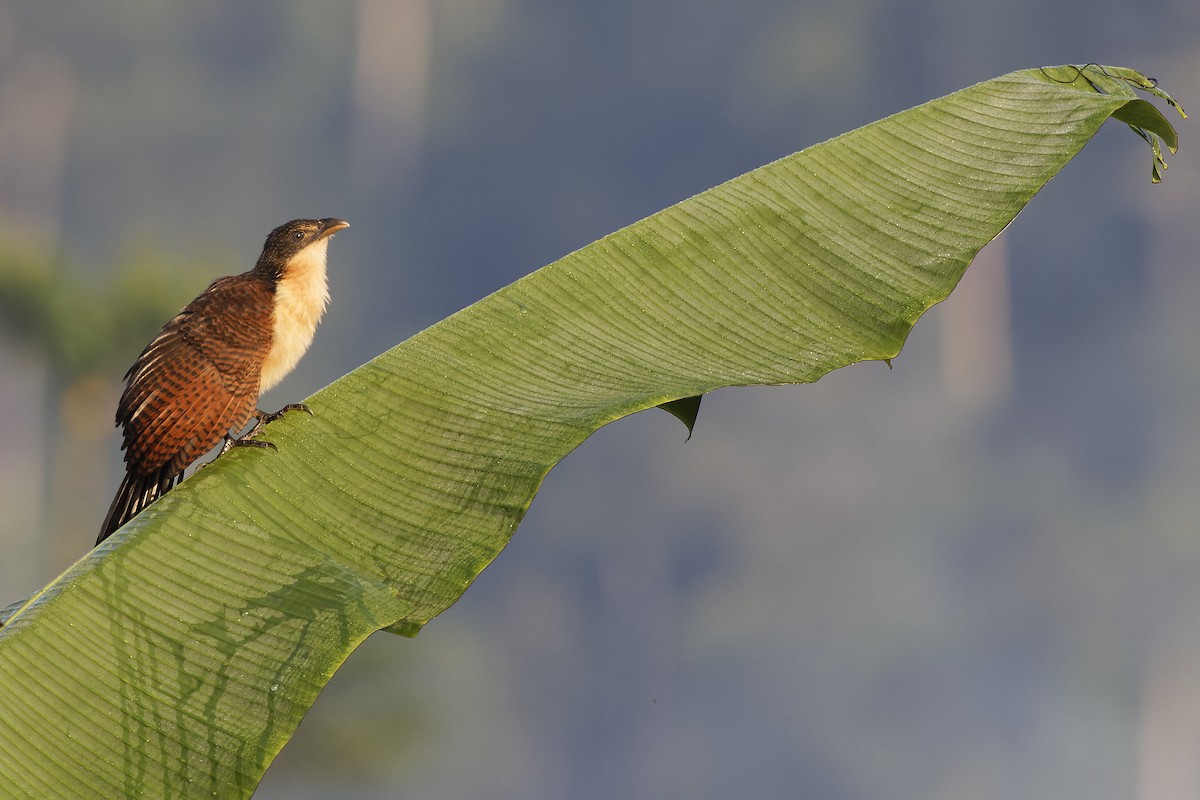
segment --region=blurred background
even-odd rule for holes
[[[894,368],[861,363],[806,387],[725,390],[707,397],[694,438],[664,412],[650,411],[605,428],[552,472],[515,540],[458,603],[414,640],[375,635],[339,672],[263,781],[258,798],[956,798],[1068,797],[1164,799],[1200,797],[1200,269],[1200,136],[1172,113],[1184,142],[1162,186],[1151,186],[1149,149],[1122,125],[1111,123],[974,263],[956,294],[919,323]],[[574,4],[534,0],[382,0],[177,4],[0,2],[0,605],[28,595],[89,549],[121,472],[113,414],[123,371],[158,327],[216,276],[248,269],[269,229],[291,217],[341,215],[354,225],[331,246],[332,305],[309,355],[263,406],[294,402],[436,320],[605,233],[751,168],[891,113],[1017,68],[1091,61],[1139,68],[1200,113],[1200,5],[1191,0],[959,3],[952,0],[671,0]]]

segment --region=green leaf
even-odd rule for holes
[[[1017,72],[955,93],[802,151],[716,187],[572,253],[413,337],[307,399],[316,417],[292,415],[267,429],[280,452],[237,449],[186,481],[40,592],[0,630],[0,797],[108,797],[248,796],[333,671],[370,634],[383,628],[410,635],[456,600],[511,538],[549,469],[602,425],[661,404],[691,425],[701,394],[728,385],[804,383],[856,361],[894,358],[916,320],[951,291],[972,259],[1113,115],[1174,147],[1174,131],[1139,104],[1134,88],[1154,87],[1136,72],[1088,66]]]

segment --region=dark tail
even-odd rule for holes
[[[172,474],[165,468],[159,472],[148,475],[139,475],[127,472],[111,505],[96,541],[97,546],[123,525],[180,481],[183,472]]]

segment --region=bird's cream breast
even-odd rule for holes
[[[311,344],[317,326],[329,300],[326,269],[328,245],[327,238],[312,244],[291,260],[285,273],[276,283],[273,323],[273,343],[261,369],[260,393],[272,388],[292,370]]]

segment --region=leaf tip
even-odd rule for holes
[[[657,406],[670,413],[682,422],[688,428],[688,436],[685,441],[690,440],[694,430],[702,395],[698,395],[665,402]]]

